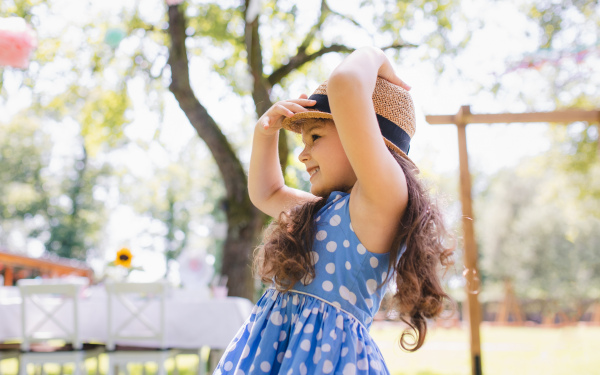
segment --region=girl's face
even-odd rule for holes
[[[303,151],[299,154],[299,160],[306,165],[306,169],[310,176],[311,188],[311,193],[315,195],[324,197],[333,191],[338,191],[349,192],[356,182],[357,178],[345,153],[336,128],[332,120],[310,119],[302,126],[302,140],[305,146]]]

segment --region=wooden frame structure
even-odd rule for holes
[[[5,251],[0,251],[0,265],[2,266],[4,274],[4,286],[12,286],[19,277],[15,274],[14,269],[20,269],[35,270],[43,277],[53,278],[62,276],[73,275],[87,277],[92,283],[93,279],[93,270],[81,262],[75,260],[56,257],[57,258],[33,258]]]
[[[462,207],[463,228],[465,253],[464,257],[469,326],[470,330],[471,365],[473,375],[482,375],[481,358],[481,350],[479,328],[481,320],[481,311],[477,293],[479,289],[479,273],[477,265],[477,251],[474,233],[471,188],[471,178],[469,170],[466,137],[466,125],[473,124],[511,123],[539,122],[570,123],[579,121],[592,122],[600,122],[600,110],[570,110],[547,112],[513,113],[497,114],[472,114],[469,106],[462,106],[456,115],[434,115],[426,116],[426,120],[430,125],[445,124],[456,124],[458,136],[460,179],[460,196]],[[600,155],[600,137],[599,135],[598,147]]]

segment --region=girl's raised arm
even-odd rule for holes
[[[380,49],[366,47],[353,52],[332,72],[327,85],[327,92],[331,110],[341,142],[358,180],[353,191],[358,198],[361,207],[368,207],[378,210],[384,215],[395,215],[403,212],[409,199],[404,173],[387,148],[381,134],[374,107],[372,97],[378,76],[406,89],[411,89],[395,73],[388,59]]]
[[[283,174],[279,163],[278,146],[279,131],[284,117],[292,117],[295,113],[307,111],[303,106],[312,106],[316,102],[307,99],[304,94],[300,99],[283,101],[274,104],[257,122],[254,133],[249,171],[248,184],[249,195],[253,204],[263,212],[275,218],[279,217],[280,213],[296,205],[317,198],[313,195],[301,190],[291,188],[285,185]]]

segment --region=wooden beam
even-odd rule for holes
[[[462,106],[456,117],[457,123],[459,152],[460,174],[460,186],[462,209],[462,219],[464,239],[464,263],[466,270],[465,276],[467,284],[466,286],[469,320],[472,375],[482,375],[482,370],[481,361],[480,328],[481,315],[478,294],[480,286],[480,281],[479,272],[477,266],[477,250],[474,235],[473,216],[471,190],[471,178],[469,170],[468,156],[466,136],[466,120],[470,115],[470,106]]]
[[[87,277],[92,281],[93,277],[93,270],[79,262],[68,259],[63,259],[63,262],[56,262],[48,259],[32,258],[16,254],[0,251],[0,262],[9,268],[19,267],[38,270],[43,274],[64,275],[68,275],[72,274]],[[73,263],[68,265],[67,262]],[[6,281],[6,273],[5,275],[5,283]]]
[[[457,123],[471,124],[478,123],[482,124],[501,123],[511,123],[515,122],[519,123],[541,122],[564,123],[570,123],[578,121],[584,121],[593,123],[600,122],[600,110],[561,110],[563,111],[541,112],[517,113],[487,114],[464,114],[460,119],[458,115],[430,115],[426,116],[426,120],[430,125],[445,124],[459,124]]]

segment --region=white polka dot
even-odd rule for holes
[[[350,293],[348,288],[342,285],[341,287],[340,285],[339,291],[340,295],[344,300],[348,300],[349,296],[349,292]]]
[[[386,280],[387,276],[387,272],[383,272],[382,277],[382,282]]]
[[[330,360],[326,360],[324,363],[323,368],[323,372],[327,374],[327,373],[331,373],[332,370],[333,372],[333,365],[331,361]]]
[[[341,308],[341,304],[337,301],[335,301],[331,303],[332,305],[338,308]]]
[[[331,241],[327,243],[326,248],[329,252],[333,252],[335,251],[337,247],[337,243],[333,241]]]
[[[283,318],[283,317],[279,311],[276,311],[272,313],[270,317],[270,320],[274,325],[279,326],[282,324]]]
[[[302,314],[304,317],[308,317],[311,313],[311,310],[307,309],[303,310]]]
[[[288,317],[289,316],[285,315],[284,316],[283,322],[284,324],[288,322]]]
[[[367,317],[365,320],[365,324],[370,324],[372,322],[372,318],[371,317]]]
[[[321,328],[318,333],[316,339],[319,340],[322,338],[323,331],[322,328]]]
[[[351,268],[351,263],[348,261],[346,261],[345,266],[347,270],[350,270]]]
[[[319,254],[317,252],[313,251],[311,251],[311,260],[313,265],[317,263],[319,259]]]
[[[373,307],[373,300],[369,298],[366,298],[365,301],[368,307],[371,308]]]
[[[257,356],[260,354],[261,350],[260,346],[257,350],[256,355]]]
[[[293,305],[298,305],[299,301],[299,299],[297,295],[294,295],[292,301]]]
[[[368,292],[371,294],[375,293],[375,292],[377,288],[377,284],[376,280],[372,279],[368,279],[370,280],[367,280],[366,284]]]
[[[307,373],[307,368],[305,363],[301,363],[299,367],[299,368],[301,375],[306,375]]]
[[[344,200],[342,201],[335,206],[335,210],[337,210],[341,208],[345,204],[346,200]]]
[[[338,315],[336,319],[336,324],[337,328],[342,329],[343,327],[343,317],[340,315]]]
[[[360,255],[365,254],[366,250],[366,249],[363,244],[358,244],[357,246],[357,250]]]
[[[245,375],[245,372],[243,370],[240,369],[236,370],[236,371],[234,375]]]
[[[312,313],[315,314],[319,313],[319,309],[316,307],[315,307],[312,309]]]
[[[379,262],[377,258],[373,257],[371,257],[370,262],[370,264],[372,268],[376,268],[378,266]]]
[[[254,371],[254,365],[252,364],[249,370],[250,372]]]
[[[261,370],[265,372],[269,372],[271,369],[271,364],[266,361],[263,361],[260,366]]]
[[[368,363],[366,358],[363,358],[357,362],[357,365],[358,369],[363,370],[367,370],[368,366]]]
[[[301,349],[306,350],[304,351],[309,351],[311,346],[310,341],[306,339],[302,341],[300,345]]]
[[[249,346],[246,345],[243,350],[241,358],[246,358],[248,355],[250,350]]]
[[[292,375],[293,371],[293,369],[290,369],[287,374],[288,375]]]
[[[331,345],[329,344],[324,344],[322,347],[322,351],[325,352],[329,352],[331,349]]]
[[[282,352],[278,354],[277,357],[277,361],[280,363],[282,363],[284,355],[284,353]]]
[[[285,358],[290,358],[292,357],[292,353],[291,350],[288,349],[285,354]]]
[[[343,375],[355,375],[356,373],[356,367],[353,363],[350,363],[346,364],[343,370]],[[346,350],[347,352],[347,348],[345,348]]]
[[[274,342],[273,345],[274,349],[277,350],[279,342],[278,344],[278,342]]]
[[[283,299],[282,304],[282,306],[280,307],[284,308],[288,305],[287,304],[289,298],[285,298],[287,299]]]
[[[311,284],[314,279],[313,275],[307,274],[300,280],[302,284],[306,286],[307,285]]]
[[[379,362],[375,360],[370,362],[371,367],[374,367],[372,368],[378,371],[381,370],[381,366],[380,362]]]
[[[354,232],[351,222],[349,225],[349,229],[350,228],[352,232]]]
[[[316,239],[320,241],[323,240],[327,237],[327,232],[323,230],[319,230],[316,235]]]
[[[334,199],[333,202],[334,202],[340,199],[341,197],[341,195],[337,194]]]
[[[233,363],[230,361],[229,361],[225,363],[224,368],[226,371],[230,371],[233,367]]]
[[[356,350],[358,354],[362,353],[364,346],[362,343],[363,342],[358,341],[357,343]]]
[[[341,357],[345,357],[348,353],[349,349],[348,347],[343,347],[341,353]]]
[[[285,331],[281,331],[279,337],[279,341],[281,341],[285,340],[286,336],[287,338],[287,333]]]
[[[369,355],[371,355],[373,352],[373,348],[371,346],[367,345],[365,349],[366,353]]]
[[[305,324],[304,331],[306,333],[312,333],[314,330],[314,325],[312,324],[307,324],[306,326]]]
[[[341,222],[341,217],[338,215],[334,215],[330,220],[330,225],[335,226],[339,225]]]
[[[300,333],[303,327],[303,324],[300,322],[298,322],[295,328],[295,330],[294,334],[296,334]]]
[[[324,281],[322,284],[322,288],[326,291],[331,291],[333,289],[333,285],[331,281]]]
[[[337,339],[337,335],[335,331],[336,330],[332,330],[330,333],[330,336],[335,340]]]
[[[350,244],[348,240],[344,240],[343,242],[343,246],[345,247],[349,247]]]
[[[317,347],[315,351],[315,353],[313,357],[313,363],[316,364],[320,361],[321,357],[321,349]]]
[[[329,274],[333,274],[335,271],[335,264],[333,263],[328,263],[326,266],[326,270]]]
[[[321,216],[318,216],[316,220],[317,222],[320,221]]]
[[[222,373],[220,369],[217,369],[214,373],[213,375],[222,375]]]
[[[345,342],[346,340],[346,332],[343,332],[342,338],[342,342]]]
[[[348,301],[353,305],[355,305],[357,301],[356,293],[350,292],[348,298],[349,296]]]

